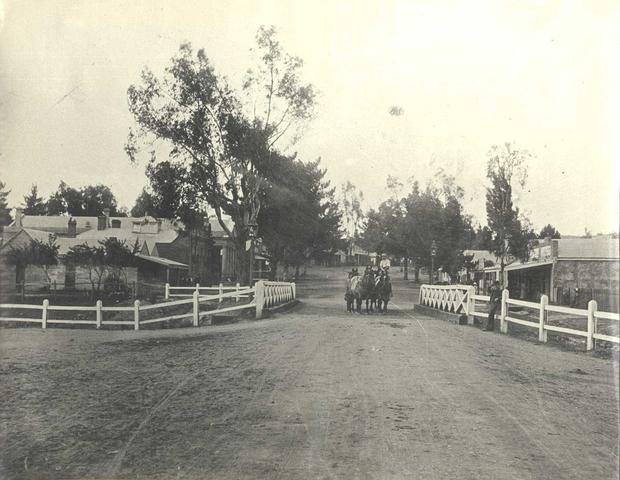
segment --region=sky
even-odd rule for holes
[[[320,156],[334,186],[350,181],[363,191],[366,207],[374,207],[387,197],[386,176],[396,176],[406,183],[411,176],[424,184],[439,168],[452,175],[465,190],[465,210],[485,225],[486,158],[490,146],[510,142],[530,152],[528,183],[515,201],[537,230],[550,222],[563,234],[582,234],[587,227],[592,233],[618,231],[619,208],[618,127],[620,71],[620,4],[616,1],[546,1],[536,0],[449,1],[443,0],[311,1],[273,0],[139,1],[34,1],[0,0],[0,178],[12,191],[9,201],[15,207],[35,182],[46,198],[63,180],[72,186],[102,183],[110,186],[122,205],[130,208],[146,182],[143,164],[131,165],[123,149],[132,120],[128,110],[126,92],[145,66],[160,74],[184,40],[204,49],[219,73],[226,75],[233,86],[238,86],[251,61],[250,49],[259,25],[275,25],[285,50],[304,59],[304,78],[320,91],[316,118],[308,125],[302,138],[287,149],[310,161]],[[393,104],[402,107],[402,116],[388,114]]]

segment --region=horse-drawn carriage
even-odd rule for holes
[[[390,278],[388,272],[388,268],[373,270],[369,265],[361,276],[355,267],[348,275],[345,297],[348,312],[356,311],[361,314],[362,302],[366,300],[366,313],[374,312],[375,307],[378,312],[387,312],[387,307],[392,294],[392,288]]]

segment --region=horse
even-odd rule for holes
[[[366,311],[368,314],[370,310],[372,297],[374,293],[374,275],[372,271],[366,271],[363,276],[356,276],[351,278],[351,291],[356,303],[356,312],[361,313],[362,300],[366,300]]]
[[[377,303],[377,307],[379,312],[387,313],[387,306],[390,299],[392,295],[392,287],[390,279],[388,273],[382,273],[379,277],[376,285]]]
[[[346,289],[344,298],[346,302],[347,312],[354,312],[354,306],[355,296],[354,291],[360,278],[356,272],[351,272],[348,276],[346,283]]]

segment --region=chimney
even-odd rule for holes
[[[18,228],[22,228],[22,222],[23,212],[23,208],[16,208],[15,222],[14,227]]]
[[[104,208],[103,211],[103,215],[105,216],[106,222],[105,228],[110,228],[110,208]]]
[[[71,238],[75,238],[77,234],[77,222],[74,218],[70,217],[68,223],[68,232],[67,236]]]

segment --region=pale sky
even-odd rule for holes
[[[466,193],[466,211],[486,223],[484,200],[486,153],[491,145],[511,141],[533,153],[527,187],[517,202],[538,229],[550,222],[564,234],[618,231],[618,142],[618,126],[620,71],[619,1],[445,1],[439,0],[315,1],[78,1],[0,1],[0,177],[12,190],[10,202],[15,207],[34,182],[46,198],[62,180],[73,186],[100,183],[109,184],[121,204],[130,208],[145,183],[144,165],[132,166],[122,150],[132,119],[128,112],[126,94],[129,84],[136,83],[144,65],[160,73],[184,40],[204,48],[217,69],[237,86],[251,59],[249,51],[259,25],[276,25],[285,50],[305,60],[305,76],[320,92],[317,115],[301,140],[291,148],[303,159],[321,157],[334,185],[350,180],[364,192],[368,206],[375,206],[386,197],[385,182],[387,175],[425,180],[439,167],[456,176]],[[387,114],[392,105],[402,106],[405,115],[394,117]]]

